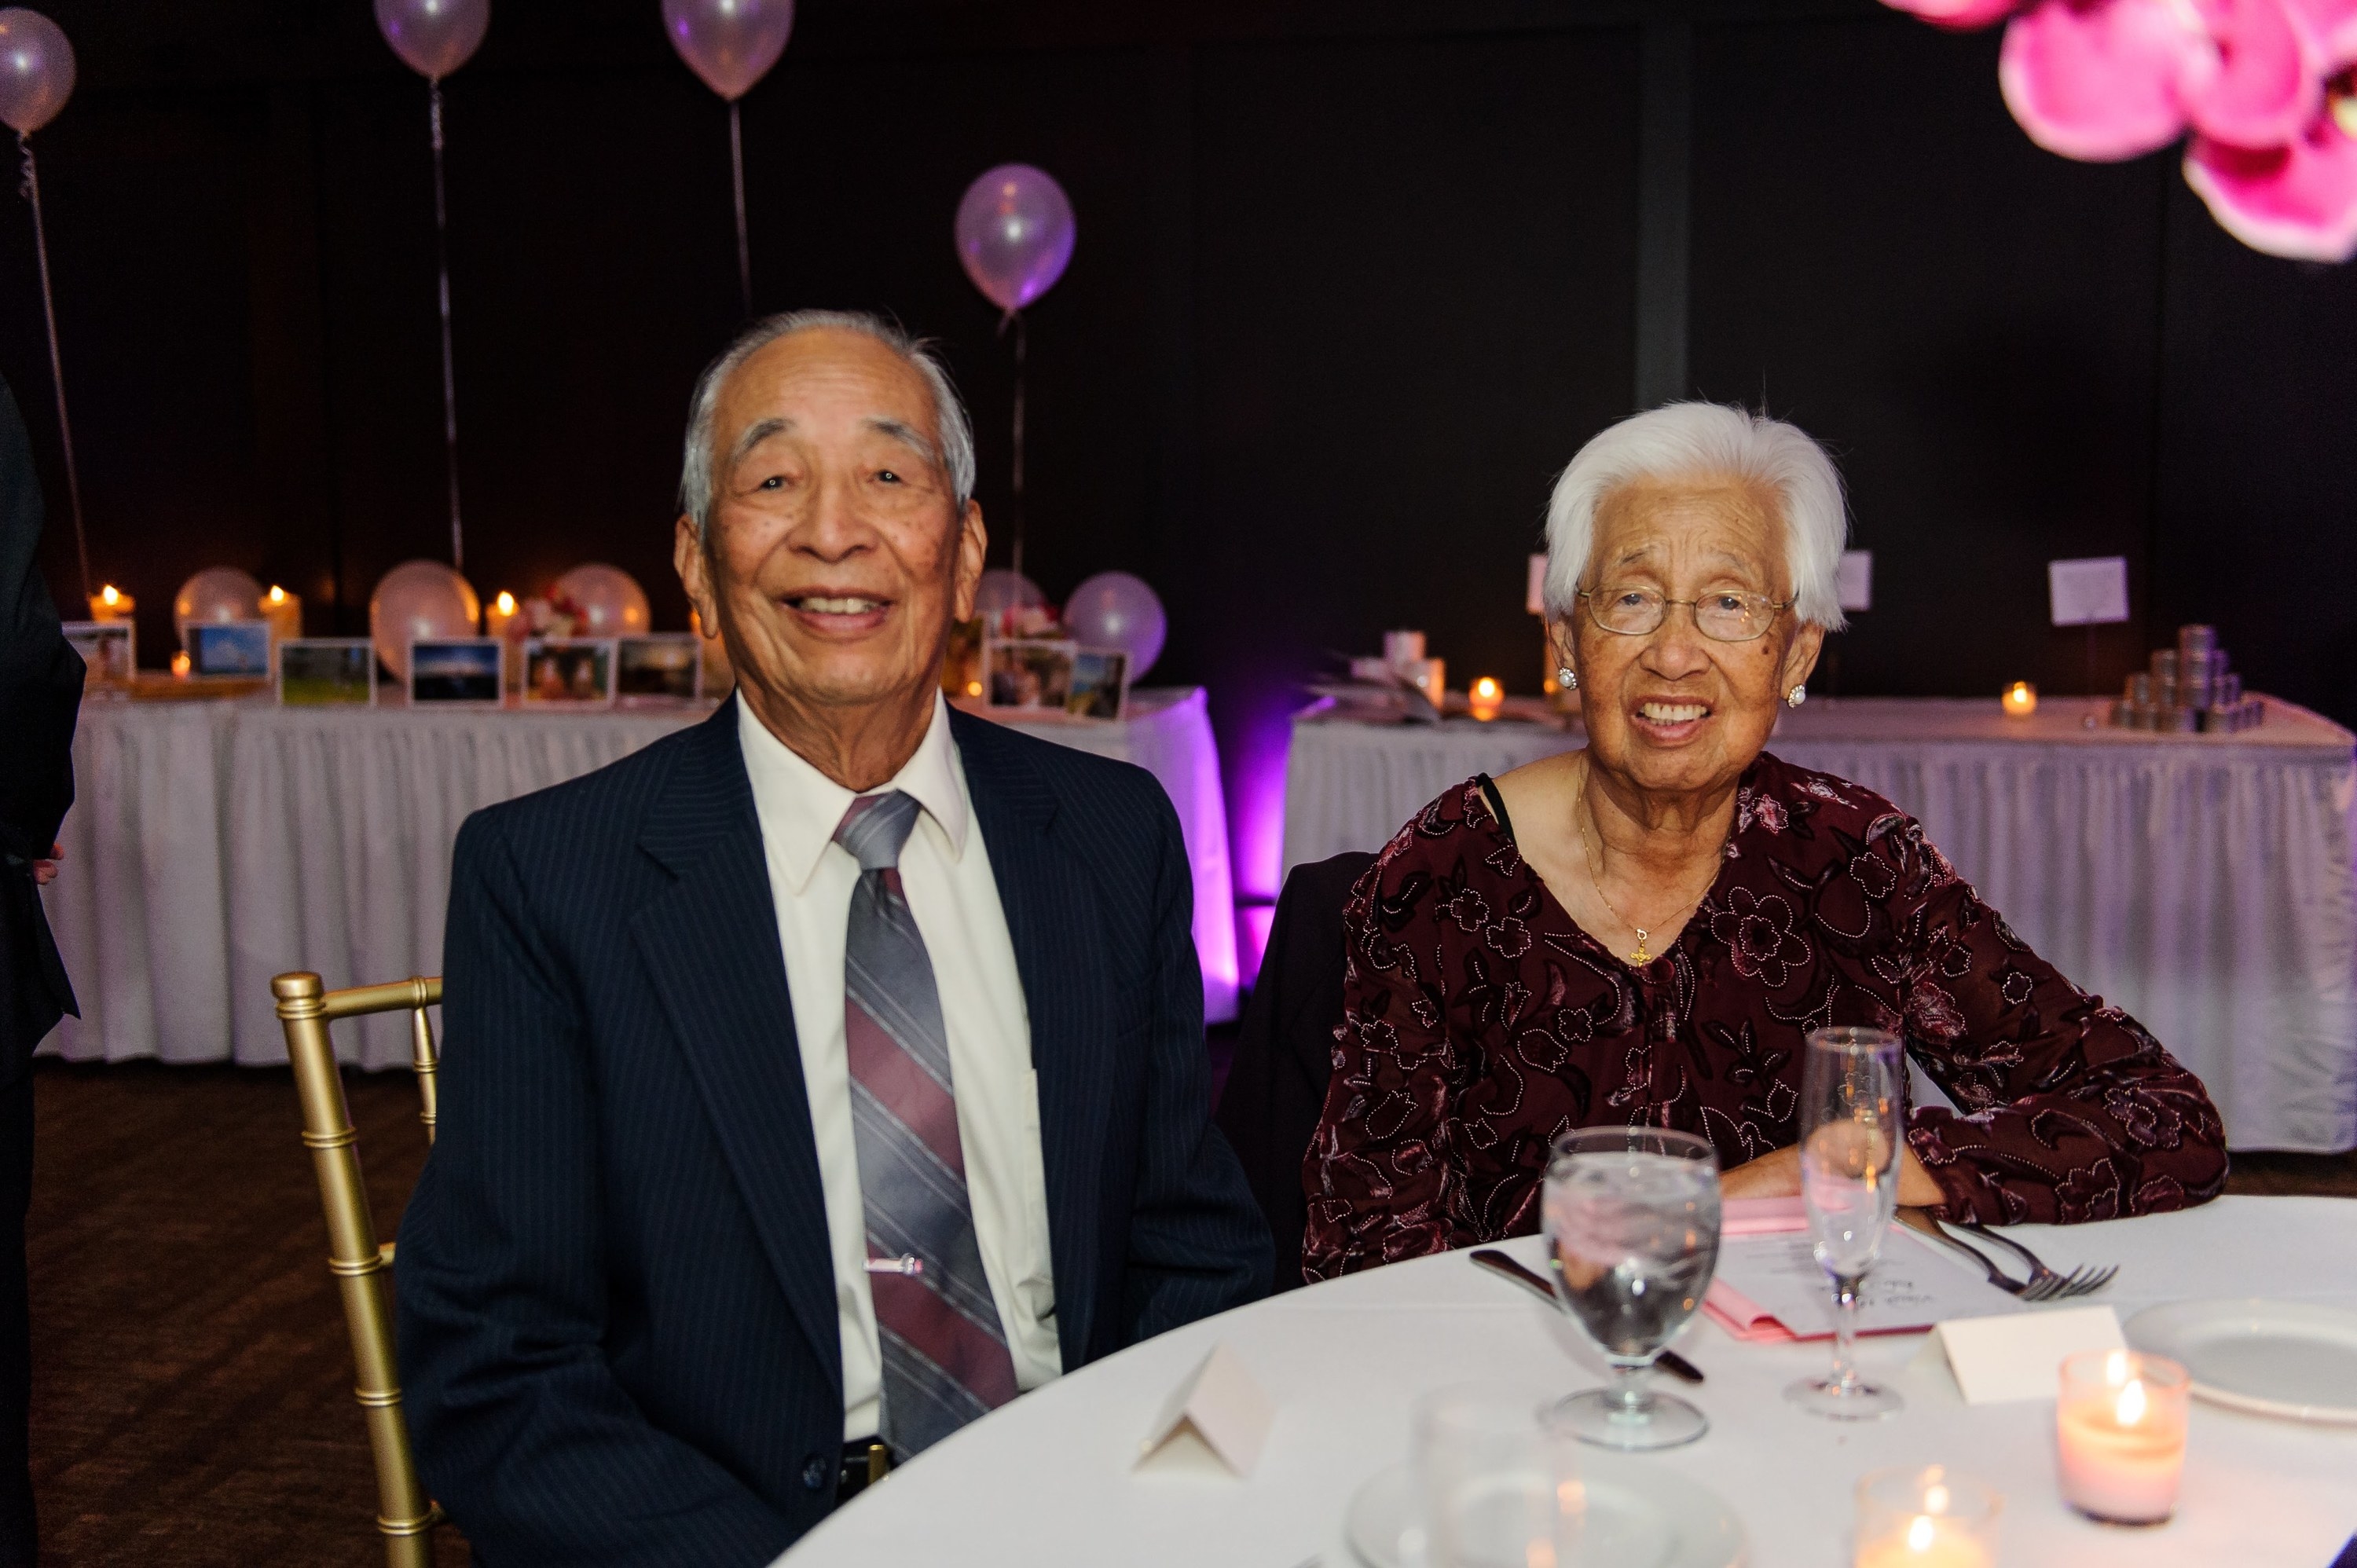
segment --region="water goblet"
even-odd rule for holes
[[[1837,1420],[1873,1420],[1895,1414],[1905,1403],[1897,1391],[1862,1380],[1854,1362],[1862,1283],[1878,1260],[1881,1241],[1896,1210],[1898,1153],[1904,1140],[1903,1064],[1899,1038],[1882,1029],[1832,1027],[1814,1030],[1807,1037],[1803,1074],[1801,1167],[1803,1195],[1816,1261],[1831,1280],[1835,1307],[1833,1364],[1827,1375],[1802,1380],[1787,1388],[1786,1398],[1816,1414]]]
[[[1437,1390],[1417,1399],[1413,1420],[1413,1466],[1423,1540],[1420,1558],[1403,1552],[1426,1568],[1573,1568],[1585,1516],[1585,1495],[1571,1442],[1544,1426],[1526,1391],[1510,1387],[1466,1383]]]
[[[1708,1430],[1708,1420],[1695,1405],[1649,1387],[1654,1360],[1698,1308],[1715,1268],[1722,1224],[1717,1163],[1712,1144],[1695,1134],[1665,1129],[1620,1127],[1574,1131],[1555,1139],[1543,1194],[1544,1224],[1558,1302],[1613,1369],[1611,1386],[1573,1394],[1558,1402],[1548,1414],[1551,1426],[1592,1444],[1626,1451],[1659,1449],[1694,1442]]]

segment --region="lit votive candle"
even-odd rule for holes
[[[2003,1498],[1985,1483],[1939,1466],[1921,1469],[1892,1469],[1870,1473],[1860,1480],[1857,1493],[1854,1568],[1993,1568],[1996,1559],[1996,1527]]]
[[[1494,678],[1484,676],[1474,681],[1469,691],[1469,704],[1472,716],[1479,721],[1487,722],[1495,718],[1501,710],[1504,695],[1501,686]]]
[[[192,664],[190,656],[186,650],[174,653],[170,664],[170,672],[175,679],[188,679],[191,677]]]
[[[135,609],[135,601],[130,594],[123,593],[111,584],[102,587],[99,593],[88,596],[91,620],[102,622],[131,618]]]
[[[2060,1488],[2065,1501],[2084,1514],[2108,1522],[2145,1524],[2163,1522],[2173,1514],[2182,1469],[2190,1410],[2190,1381],[2185,1369],[2176,1361],[2125,1350],[2083,1352],[2066,1359],[2061,1365],[2057,1422]]]
[[[302,637],[302,602],[299,596],[274,584],[262,596],[258,607],[262,617],[271,626],[271,639],[274,643]]]
[[[2037,690],[2032,683],[2023,681],[2017,681],[2006,688],[2001,698],[2004,712],[2009,716],[2025,717],[2035,713],[2038,702]]]

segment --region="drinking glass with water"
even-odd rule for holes
[[[1656,1450],[1694,1442],[1708,1430],[1707,1417],[1693,1404],[1649,1386],[1654,1361],[1698,1308],[1715,1269],[1722,1226],[1717,1161],[1708,1140],[1668,1129],[1621,1127],[1577,1130],[1555,1140],[1543,1195],[1544,1224],[1558,1302],[1612,1367],[1610,1386],[1573,1394],[1553,1407],[1549,1424],[1585,1442],[1620,1450]]]

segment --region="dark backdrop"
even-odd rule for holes
[[[1998,101],[1995,35],[1947,37],[1861,0],[1315,0],[1108,6],[1097,0],[806,0],[792,48],[744,107],[757,307],[877,306],[940,338],[978,421],[985,510],[1006,519],[1008,348],[953,259],[950,214],[974,175],[1008,158],[1049,167],[1072,195],[1081,239],[1067,278],[1031,312],[1029,571],[1057,597],[1095,570],[1135,570],[1162,589],[1174,630],[1154,680],[1208,683],[1227,760],[1242,892],[1275,892],[1275,794],[1287,707],[1329,653],[1372,650],[1385,627],[1423,626],[1458,682],[1482,671],[1531,690],[1540,652],[1521,585],[1553,472],[1646,386],[1765,404],[1830,442],[1851,481],[1857,543],[1876,553],[1876,606],[1835,644],[1822,683],[1848,693],[1977,693],[2020,676],[2071,693],[2085,682],[2083,642],[2046,626],[2044,562],[2058,555],[2126,554],[2136,619],[2103,634],[2098,678],[2109,684],[2181,619],[2213,619],[2254,684],[2357,721],[2357,613],[2343,462],[2357,405],[2357,277],[2241,250],[2185,190],[2171,155],[2095,167],[2037,152]],[[146,663],[170,650],[169,595],[192,570],[228,562],[304,593],[314,634],[362,631],[370,587],[395,562],[447,549],[424,86],[376,38],[365,0],[53,0],[81,56],[78,95],[38,139],[95,575],[136,594]],[[691,378],[738,322],[722,107],[669,52],[654,0],[500,1],[483,52],[447,83],[453,277],[469,575],[482,592],[533,592],[578,561],[611,560],[647,585],[662,626],[685,621],[668,559],[678,437]],[[62,600],[78,593],[26,209],[0,203],[0,365],[33,423],[55,521],[45,561]]]

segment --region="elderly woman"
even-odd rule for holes
[[[1841,625],[1835,582],[1846,527],[1839,479],[1825,455],[1797,428],[1726,407],[1687,403],[1628,419],[1588,442],[1559,479],[1549,511],[1548,630],[1561,681],[1582,694],[1587,747],[1448,789],[1400,831],[1355,888],[1346,915],[1346,1009],[1322,1119],[1306,1162],[1308,1278],[1533,1231],[1552,1137],[1585,1124],[1650,1124],[1700,1133],[1715,1144],[1728,1197],[1797,1193],[1798,1091],[1805,1034],[1825,1025],[1889,1028],[1955,1106],[1912,1110],[1898,1200],[1987,1222],[2085,1220],[2181,1208],[2217,1195],[2227,1172],[2221,1122],[2201,1085],[2127,1015],[2083,993],[2029,949],[1896,807],[1858,785],[1788,765],[1763,751],[1781,703],[1799,706],[1825,632]]]

